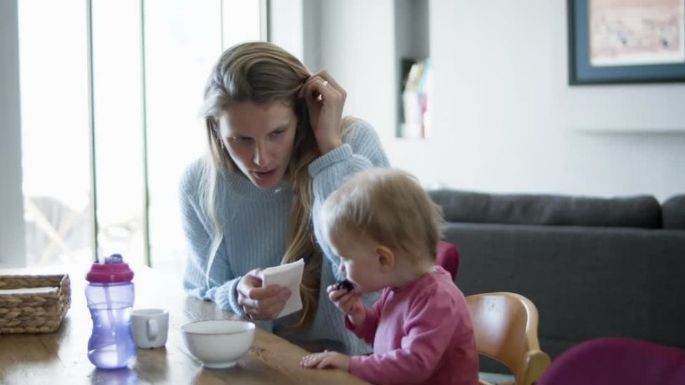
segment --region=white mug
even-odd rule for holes
[[[164,346],[167,340],[169,315],[167,311],[162,309],[134,309],[131,316],[131,329],[132,335],[137,347],[142,348],[156,348]]]

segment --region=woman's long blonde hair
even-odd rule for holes
[[[317,308],[320,285],[321,251],[315,244],[312,228],[312,205],[313,197],[310,178],[307,167],[320,153],[312,131],[304,99],[297,97],[303,84],[311,75],[305,66],[295,57],[276,45],[266,42],[250,42],[234,46],[225,51],[213,69],[205,89],[203,113],[205,121],[210,154],[203,173],[203,197],[210,217],[214,223],[214,236],[208,260],[207,274],[223,237],[223,230],[216,213],[217,179],[219,172],[240,172],[228,153],[224,150],[219,133],[219,122],[227,107],[236,103],[251,102],[259,104],[270,103],[282,103],[292,107],[297,117],[297,125],[292,155],[285,176],[292,190],[293,196],[289,217],[287,244],[281,263],[289,263],[305,257],[305,267],[301,287],[303,310],[295,327],[301,327],[311,323]]]

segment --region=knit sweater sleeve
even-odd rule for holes
[[[198,189],[202,166],[201,161],[197,161],[188,167],[181,180],[179,188],[181,215],[186,243],[188,248],[186,267],[184,274],[183,285],[187,294],[200,299],[214,301],[219,308],[231,311],[242,316],[244,311],[237,301],[237,294],[236,287],[241,277],[234,274],[226,257],[223,242],[219,246],[214,257],[209,258],[210,250],[212,246],[213,225],[205,213]],[[213,265],[209,276],[206,275],[207,267],[210,259]]]
[[[334,272],[338,278],[342,278],[338,272],[339,264],[339,259],[335,257],[320,229],[318,218],[321,206],[327,197],[350,176],[363,170],[375,167],[388,167],[389,163],[378,136],[369,124],[361,120],[355,120],[349,127],[343,137],[343,145],[325,154],[314,161],[309,166],[309,172],[313,181],[312,187],[314,196],[313,215],[313,222],[315,235],[325,254],[331,262]]]

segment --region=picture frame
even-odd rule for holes
[[[685,82],[685,0],[640,0],[636,1],[602,0],[567,0],[569,59],[569,85],[629,83],[679,82]]]

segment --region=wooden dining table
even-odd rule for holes
[[[151,384],[198,385],[230,384],[234,385],[247,384],[369,384],[347,372],[336,369],[306,369],[299,366],[300,360],[308,351],[278,336],[258,328],[252,345],[248,352],[239,359],[235,367],[224,369],[205,369],[185,348],[181,333],[181,325],[198,320],[237,319],[235,314],[219,309],[213,303],[187,297],[181,288],[181,276],[161,273],[145,266],[132,266],[134,273],[135,297],[134,308],[163,308],[169,311],[169,326],[168,339],[165,347],[153,349],[138,349],[136,357],[128,368],[113,370],[97,370],[87,358],[87,344],[92,328],[92,323],[85,299],[85,274],[90,266],[43,268],[41,269],[0,269],[0,275],[29,274],[68,273],[71,281],[71,306],[58,330],[52,333],[34,334],[0,334],[0,384],[25,385],[33,384],[48,385],[102,384],[107,385]]]

